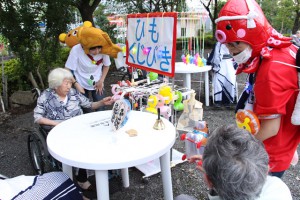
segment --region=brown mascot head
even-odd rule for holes
[[[85,27],[87,28],[83,28],[79,29],[77,37],[79,38],[79,43],[82,45],[84,50],[86,54],[88,54],[90,48],[98,46],[102,46],[102,48],[101,53],[104,54],[108,55],[114,58],[117,58],[117,54],[123,50],[117,45],[112,43],[111,39],[110,38],[107,33],[98,28],[92,27]]]

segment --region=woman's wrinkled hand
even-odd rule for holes
[[[112,97],[106,97],[102,99],[102,103],[105,105],[111,105],[115,102],[114,101]]]
[[[194,155],[189,158],[188,159],[189,163],[194,163],[196,164],[196,168],[202,172],[205,173],[205,171],[203,167],[202,168],[202,164],[203,160],[202,155]]]

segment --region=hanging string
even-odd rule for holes
[[[197,31],[197,53],[199,53],[199,35],[198,34],[200,34],[201,30],[200,26],[201,28],[200,23],[200,19],[198,18],[199,19],[197,24],[197,28],[198,27],[200,28],[198,30],[200,31]]]
[[[199,25],[200,29],[198,30],[200,30],[199,39],[199,44],[200,42],[199,49],[199,54],[202,58],[203,57],[202,54],[201,50],[202,42],[202,37],[203,33],[202,26],[202,18],[200,15],[199,20],[200,18],[200,24]]]
[[[180,21],[181,35],[181,40],[182,52],[184,55],[183,51],[184,53],[184,33],[183,22],[183,18],[180,12]]]
[[[204,46],[205,32],[205,20],[202,21],[204,21],[203,26],[203,41],[202,46],[203,44],[202,51],[202,58],[204,58]]]
[[[193,34],[194,40],[194,52],[193,56],[195,56],[196,52],[196,39],[197,33],[195,34]],[[193,26],[195,27],[196,25],[196,18],[194,13],[193,18]],[[193,29],[195,30],[196,28]]]
[[[198,28],[197,31],[198,29],[197,36],[197,53],[199,54],[200,51],[199,46],[199,36],[201,32],[201,25],[200,20],[198,20],[197,27]],[[199,19],[199,14],[197,18]]]
[[[184,27],[185,27],[184,31],[184,35],[185,41],[184,42],[185,48],[184,46],[185,54],[187,54],[188,50],[188,44],[187,31],[188,27],[187,26],[187,21],[184,13]]]

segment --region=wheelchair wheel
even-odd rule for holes
[[[37,174],[41,174],[44,173],[44,164],[42,152],[42,142],[33,134],[29,134],[28,137],[27,143],[30,160],[32,165],[34,169]]]

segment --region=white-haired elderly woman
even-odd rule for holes
[[[71,86],[77,84],[69,70],[61,68],[57,68],[52,70],[49,74],[48,78],[49,88],[42,92],[41,96],[38,98],[36,107],[34,110],[34,122],[43,125],[55,126],[56,125],[63,121],[79,115],[83,114],[82,108],[89,108],[96,109],[101,106],[110,105],[114,102],[111,97],[107,97],[97,102],[92,102],[87,98]]]
[[[110,105],[114,102],[111,97],[107,97],[97,102],[92,102],[86,97],[77,90],[71,87],[72,85],[77,84],[69,70],[61,68],[57,68],[52,70],[49,74],[48,78],[49,88],[43,91],[41,95],[37,101],[37,105],[34,110],[34,122],[39,124],[43,127],[44,125],[52,127],[58,124],[63,121],[79,115],[83,114],[82,108],[89,108],[96,109],[101,106]],[[91,185],[87,179],[87,174],[85,169],[79,169],[77,179],[79,186],[84,190],[91,191],[91,190],[95,191],[95,187]]]
[[[216,129],[213,133],[209,134],[208,140],[203,155],[195,155],[190,157],[189,162],[196,163],[196,168],[200,170],[204,175],[204,179],[210,190],[208,196],[210,200],[264,200],[268,199],[277,200],[293,200],[289,189],[285,183],[278,177],[268,175],[269,171],[269,158],[262,142],[258,140],[246,130],[238,128],[236,125],[225,125]],[[177,200],[194,200],[195,198],[185,195],[180,195],[174,199]]]

